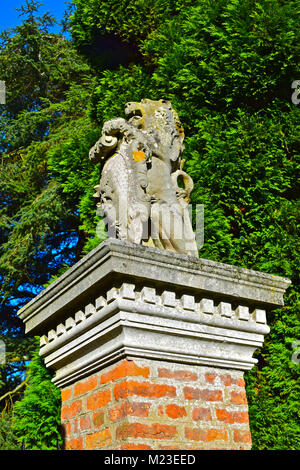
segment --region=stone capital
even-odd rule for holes
[[[266,312],[283,304],[283,295],[290,282],[288,279],[211,261],[200,259],[108,238],[19,311],[19,315],[26,325],[26,333],[41,335],[40,355],[44,358],[46,366],[57,371],[53,381],[60,387],[64,387],[96,372],[121,359],[152,359],[192,365],[234,369],[242,371],[251,369],[256,361],[253,357],[254,350],[262,346],[264,337],[269,331],[266,321]]]

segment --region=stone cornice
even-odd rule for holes
[[[68,310],[71,314],[75,303],[78,307],[90,297],[97,297],[99,291],[114,280],[132,280],[143,285],[146,279],[148,285],[164,287],[168,285],[177,289],[184,289],[188,294],[196,292],[203,295],[251,304],[267,309],[271,309],[283,304],[283,294],[290,283],[288,279],[237,267],[226,264],[181,255],[170,252],[119,241],[115,239],[108,239],[88,254],[19,311],[19,315],[26,325],[26,331],[35,334],[41,334],[45,328],[58,323],[59,319],[65,317]]]
[[[244,370],[250,370],[256,362],[253,356],[254,351],[263,345],[264,336],[270,331],[266,323],[266,311],[283,304],[283,295],[290,282],[286,279],[216,262],[194,258],[110,239],[104,242],[86,256],[18,312],[26,325],[26,331],[41,336],[40,355],[44,358],[46,366],[57,371],[53,381],[62,388],[122,358],[145,358],[185,364],[202,365]]]

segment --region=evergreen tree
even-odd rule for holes
[[[22,446],[20,446],[13,430],[13,417],[11,412],[3,411],[0,416],[0,450],[20,450]]]
[[[0,106],[0,151],[1,155],[0,226],[0,338],[6,345],[6,364],[0,364],[0,408],[3,412],[3,423],[13,416],[14,401],[21,399],[26,388],[26,405],[32,388],[28,386],[27,365],[36,350],[36,345],[32,338],[24,338],[23,324],[16,315],[16,311],[32,298],[52,279],[79,259],[84,241],[87,237],[78,213],[79,204],[85,187],[82,183],[90,178],[87,153],[95,138],[93,128],[86,114],[86,103],[92,79],[89,68],[79,57],[70,41],[60,34],[49,33],[49,27],[55,22],[49,13],[38,17],[39,3],[28,0],[21,10],[24,19],[21,25],[10,31],[3,32],[0,37],[0,78],[6,82],[6,104]],[[52,159],[64,150],[73,161],[77,169],[72,175],[64,166],[63,156],[58,165],[61,170],[61,179],[51,164]],[[39,442],[44,442],[47,448],[51,443],[43,426],[43,435],[38,437]]]
[[[20,445],[29,450],[49,450],[57,448],[62,445],[62,437],[60,433],[60,390],[50,381],[53,375],[45,367],[43,361],[39,355],[39,338],[37,338],[35,353],[29,365],[27,375],[28,387],[22,400],[15,403],[13,414],[13,420],[12,431],[14,437]]]

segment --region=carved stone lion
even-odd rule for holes
[[[112,119],[104,124],[101,137],[90,151],[90,159],[94,162],[100,162],[104,164],[102,169],[100,183],[96,188],[107,224],[109,234],[121,239],[154,246],[198,257],[198,252],[187,207],[190,193],[193,188],[192,179],[182,169],[184,161],[180,158],[183,150],[184,132],[176,111],[172,107],[170,102],[163,100],[156,101],[145,99],[140,102],[130,102],[125,105],[125,114],[128,120],[120,118]],[[184,183],[182,188],[178,183],[179,179]]]

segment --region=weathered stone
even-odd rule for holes
[[[201,312],[206,313],[213,314],[214,312],[214,303],[212,299],[210,299],[202,298],[200,304],[200,308]]]
[[[254,313],[254,316],[257,323],[261,323],[265,324],[266,322],[266,311],[261,309],[256,309]]]
[[[81,311],[76,312],[75,317],[75,323],[77,324],[85,320],[86,317],[85,316],[84,312],[80,310]]]
[[[163,100],[154,101],[145,99],[140,102],[126,103],[125,112],[129,120],[118,118],[112,119],[104,124],[101,137],[90,151],[90,161],[103,163],[100,182],[95,188],[96,192],[94,196],[99,198],[98,206],[102,208],[109,236],[140,244],[147,244],[172,251],[198,257],[198,251],[187,207],[190,193],[193,188],[193,182],[190,176],[182,170],[184,162],[181,157],[183,148],[184,132],[178,116],[170,102]],[[179,187],[177,182],[180,177],[183,181],[184,188]]]
[[[174,307],[176,304],[176,297],[175,292],[165,290],[162,295],[161,297],[163,305],[169,307]]]
[[[183,309],[186,310],[194,311],[195,307],[195,301],[194,296],[184,294],[183,296],[182,294],[181,300]]]
[[[219,263],[185,256],[154,248],[145,247],[114,239],[109,239],[101,244],[23,308],[19,313],[26,325],[26,332],[43,335],[44,331],[57,330],[57,325],[64,324],[67,330],[56,337],[52,334],[42,342],[41,353],[47,366],[56,370],[55,384],[65,386],[102,368],[109,362],[125,357],[142,357],[179,363],[248,370],[257,362],[252,356],[256,348],[262,347],[264,335],[269,332],[269,327],[265,324],[262,312],[283,304],[283,294],[290,281],[286,279]],[[85,319],[79,322],[74,321],[79,310],[85,311]],[[233,304],[241,305],[237,315],[233,315]],[[96,309],[90,299],[95,299]],[[97,308],[100,299],[101,309]]]
[[[244,320],[249,320],[250,316],[249,311],[249,307],[245,306],[238,306],[237,309],[237,314],[239,319]]]
[[[227,317],[231,317],[232,315],[232,311],[231,304],[227,302],[220,302],[219,307],[219,311],[220,315]]]
[[[144,302],[152,304],[155,304],[156,298],[156,294],[155,289],[147,287],[143,287],[142,291],[141,292],[141,300]]]

